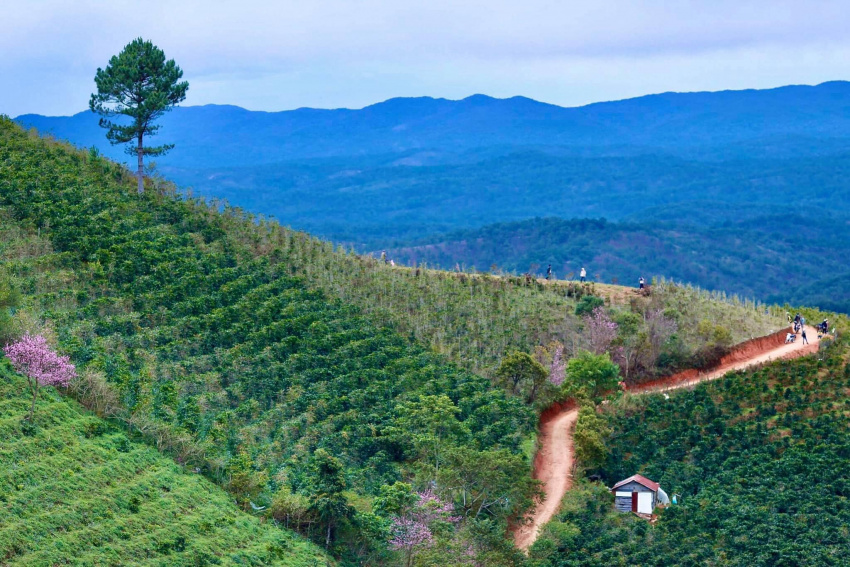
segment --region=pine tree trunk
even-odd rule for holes
[[[138,193],[141,194],[144,192],[143,179],[143,135],[140,133],[138,136],[138,144],[137,148],[138,166],[137,172],[138,184]]]

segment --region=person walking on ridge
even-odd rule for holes
[[[580,271],[580,280],[581,282],[585,282],[586,275],[586,271],[584,267],[582,267]]]
[[[546,277],[546,281],[551,280],[552,275],[552,271],[551,264],[549,264],[547,270]]]
[[[643,290],[645,287],[645,281],[643,277],[641,276],[639,279],[639,289]]]
[[[809,344],[808,342],[806,333],[805,328],[803,328],[801,333],[802,341],[803,339],[803,344]]]

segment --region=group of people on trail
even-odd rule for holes
[[[806,320],[798,312],[792,320],[790,313],[785,314],[792,326],[790,332],[786,334],[786,343],[794,343],[798,334],[800,334],[804,344],[809,344],[806,333],[805,326]],[[816,326],[818,333],[818,338],[827,333],[829,328],[828,318],[824,320]]]
[[[792,324],[792,331],[786,334],[785,343],[792,343],[796,341],[797,334],[800,334],[804,344],[808,344],[808,341],[805,329],[805,319],[798,312],[792,321],[789,314],[785,314]]]
[[[545,277],[547,281],[553,279],[553,273],[551,264],[548,265]],[[580,282],[585,282],[587,275],[586,268],[582,267],[579,273]],[[645,278],[641,276],[638,281],[639,289],[644,290],[646,287],[646,283]]]

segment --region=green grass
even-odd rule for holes
[[[310,542],[240,511],[223,490],[200,475],[191,473],[147,445],[128,439],[124,431],[106,422],[47,387],[38,400],[33,428],[24,421],[30,406],[23,378],[10,372],[5,364],[0,363],[0,566],[95,565],[269,565],[294,566],[327,565],[326,556]]]

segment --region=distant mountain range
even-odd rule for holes
[[[459,101],[423,97],[393,99],[358,110],[301,109],[281,112],[255,112],[232,106],[179,107],[162,119],[163,133],[150,141],[177,144],[174,152],[156,161],[161,172],[196,194],[219,197],[250,210],[278,218],[282,223],[369,250],[443,241],[440,235],[539,217],[603,218],[647,224],[675,220],[677,231],[652,234],[667,244],[681,235],[693,244],[724,223],[743,237],[717,240],[716,246],[748,246],[741,220],[804,213],[806,222],[817,227],[824,221],[850,212],[850,82],[836,81],[813,86],[792,86],[763,90],[660,94],[569,109],[520,97],[497,99],[478,94]],[[83,146],[94,146],[119,161],[129,160],[121,149],[109,146],[95,116],[86,111],[70,117],[18,116],[18,122]],[[658,273],[695,278],[695,283],[794,299],[802,282],[784,283],[779,275],[766,286],[742,287],[680,269],[678,256],[651,265]],[[530,258],[505,250],[497,264],[514,263],[522,272]],[[703,273],[721,274],[722,257],[711,255]],[[804,239],[810,226],[797,224],[787,228]]]
[[[329,110],[305,108],[279,112],[253,112],[234,106],[179,107],[162,119],[162,141],[176,144],[178,149],[160,163],[183,168],[237,167],[313,158],[390,154],[415,151],[428,151],[418,159],[424,162],[448,159],[467,161],[466,151],[488,148],[545,147],[581,154],[646,152],[655,149],[695,156],[712,147],[734,145],[734,154],[767,157],[782,154],[788,146],[819,152],[850,148],[850,82],[830,82],[815,86],[789,86],[766,90],[660,94],[566,109],[519,96],[501,100],[478,94],[459,101],[429,98],[396,98],[357,110],[341,109]],[[18,116],[16,121],[85,146],[98,146],[111,156],[120,157],[121,152],[110,152],[96,118],[88,110],[70,117]],[[406,164],[414,164],[418,158],[408,158]]]

